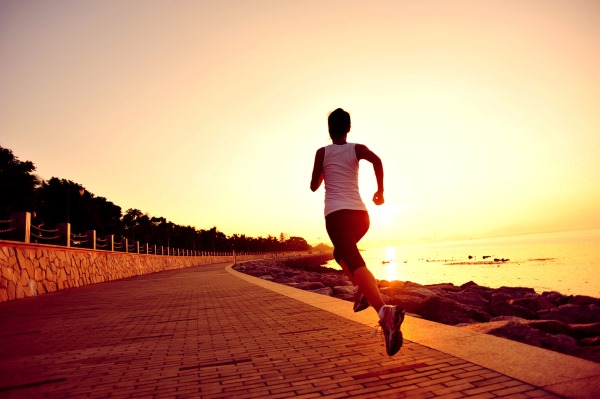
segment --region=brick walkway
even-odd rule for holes
[[[376,397],[393,398],[558,398],[550,393],[480,366],[412,342],[406,342],[399,354],[391,358],[386,355],[383,341],[378,337],[371,340],[371,328],[257,286],[228,273],[223,264],[165,272],[80,288],[0,304],[0,398],[314,398]]]

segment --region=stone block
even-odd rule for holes
[[[34,264],[35,260],[29,259],[31,258],[26,258],[25,263],[25,269],[30,277],[33,277],[35,274],[35,270],[36,268]]]
[[[24,287],[28,287],[29,285],[30,277],[28,272],[26,269],[22,269],[20,274],[19,281],[19,285],[23,286]]]
[[[16,298],[16,284],[12,281],[8,281],[7,286],[7,290],[8,298],[11,300]]]
[[[68,280],[65,268],[61,268],[57,277],[57,284],[60,290],[61,289],[62,289],[67,281]]]
[[[46,292],[53,292],[57,291],[57,287],[55,283],[50,281],[45,281],[42,283]]]
[[[23,253],[24,249],[22,249],[18,248],[17,250],[16,248],[16,254],[17,264],[19,269],[24,269],[25,267],[26,259]]]
[[[39,267],[35,269],[34,277],[35,281],[41,282],[43,280],[44,276],[44,270],[41,268]]]
[[[14,274],[15,274],[13,268],[12,268],[9,266],[2,266],[1,270],[1,274],[2,278],[3,278],[10,281],[15,281]]]
[[[16,284],[15,286],[16,290],[15,297],[16,299],[20,299],[25,297],[25,291],[24,287],[19,284]]]
[[[51,270],[53,269],[47,269],[45,275],[46,278],[44,279],[48,282],[56,283],[56,274]]]
[[[41,281],[37,281],[36,283],[37,291],[38,294],[43,294],[47,292],[46,289]]]

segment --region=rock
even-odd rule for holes
[[[537,313],[541,319],[561,321],[570,324],[583,324],[600,322],[600,307],[592,304],[588,305],[579,305],[567,304],[554,309],[542,310]]]
[[[429,320],[440,322],[445,324],[454,325],[462,323],[469,323],[486,321],[490,321],[490,315],[483,311],[460,303],[452,299],[436,296],[427,299],[419,307],[417,313]]]
[[[600,336],[595,336],[597,337],[586,338],[579,341],[580,345],[585,346],[600,346]]]
[[[485,309],[490,315],[495,316],[516,316],[525,319],[540,319],[537,313],[518,305],[514,305],[507,302],[498,301],[486,307]]]
[[[574,332],[572,327],[568,324],[559,321],[553,320],[523,320],[522,323],[527,325],[532,328],[542,331],[549,334],[562,334],[572,336]]]
[[[510,294],[499,292],[493,292],[491,296],[490,301],[490,305],[495,305],[499,303],[506,303],[510,300],[514,298],[509,295]]]
[[[339,275],[325,275],[321,280],[324,285],[332,288],[336,286],[340,286],[347,285],[351,284],[349,280],[347,277]]]
[[[506,294],[512,298],[510,299],[516,299],[524,297],[528,295],[536,294],[534,288],[522,287],[512,287],[502,286],[496,290],[496,293],[502,293]]]
[[[555,291],[546,291],[541,294],[541,296],[549,301],[553,304],[558,307],[558,306],[566,304],[568,300],[571,297],[567,297],[560,293]]]
[[[418,313],[421,306],[424,301],[424,299],[420,297],[412,295],[397,294],[390,298],[388,303],[392,305],[398,305],[402,306],[405,311],[409,313]]]
[[[572,331],[572,335],[577,338],[584,338],[589,337],[600,336],[600,323],[591,323],[587,324],[574,324],[570,325]]]
[[[405,289],[401,290],[400,291],[396,290],[396,294],[408,295],[412,296],[416,296],[421,298],[424,299],[432,297],[437,296],[437,294],[431,290],[428,289],[424,287],[406,287]],[[387,295],[388,291],[386,291]]]
[[[319,281],[314,281],[310,282],[302,282],[296,283],[295,288],[297,288],[305,290],[309,290],[311,291],[320,289],[325,288],[325,285]]]
[[[460,292],[452,292],[446,296],[460,303],[474,307],[483,308],[489,305],[489,300],[484,297],[479,290],[474,289],[470,288],[466,288]]]
[[[331,296],[333,292],[332,288],[328,287],[326,287],[317,289],[312,290],[308,290],[311,292],[329,296]]]
[[[439,284],[433,284],[425,285],[426,288],[431,289],[440,289],[446,291],[455,292],[459,292],[463,290],[463,288],[455,285],[451,283],[441,283]]]
[[[284,276],[280,276],[282,275],[272,278],[272,282],[273,281],[280,284],[286,284],[294,282],[294,279]]]
[[[333,287],[333,294],[337,296],[338,295],[348,295],[352,296],[353,299],[354,297],[354,289],[352,286],[344,285],[342,286],[337,286]]]
[[[516,299],[511,299],[507,302],[512,305],[517,305],[527,309],[533,312],[537,312],[541,310],[552,309],[557,307],[548,299],[536,294],[537,295],[529,295],[525,297]]]
[[[580,351],[577,340],[567,335],[561,334],[549,334],[537,329],[533,328],[528,325],[514,321],[498,321],[483,325],[479,324],[474,326],[462,327],[468,329],[486,333],[524,343],[529,345],[551,349],[564,353],[570,354],[579,353]]]
[[[588,305],[592,304],[598,306],[600,306],[600,298],[596,298],[588,296],[579,295],[575,295],[575,296],[570,297],[566,300],[568,304],[581,305]]]

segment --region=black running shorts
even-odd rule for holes
[[[342,209],[331,213],[326,216],[326,229],[334,247],[334,256],[337,262],[343,261],[347,266],[353,276],[356,269],[366,266],[366,265],[358,249],[357,244],[369,229],[370,223],[369,215],[367,211]]]

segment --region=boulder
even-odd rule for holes
[[[416,287],[408,286],[401,290],[396,290],[393,295],[398,295],[396,294],[405,295],[416,296],[425,299],[439,295],[431,290],[424,287]],[[385,294],[388,294],[387,290]]]
[[[411,313],[418,313],[421,306],[424,301],[424,299],[418,296],[401,294],[397,294],[390,298],[388,303],[392,305],[400,305],[406,312]]]
[[[312,281],[308,282],[303,282],[295,283],[294,287],[297,288],[305,290],[309,290],[311,291],[320,289],[325,288],[325,285],[319,281]]]
[[[342,286],[337,286],[333,287],[333,293],[335,296],[342,295],[347,295],[352,296],[353,299],[354,297],[354,290],[353,286],[344,285]]]
[[[518,305],[513,305],[506,301],[498,301],[493,303],[485,308],[488,313],[493,316],[514,316],[529,320],[536,319],[540,318],[537,313]]]
[[[311,292],[324,295],[331,296],[333,292],[332,288],[328,287],[326,287],[317,289],[312,290],[308,290]]]
[[[474,307],[481,308],[488,306],[489,300],[485,298],[479,290],[471,288],[467,288],[459,292],[452,292],[447,294],[447,298],[448,297],[460,303]]]
[[[600,346],[600,336],[595,336],[597,337],[586,338],[579,341],[580,345],[585,346]]]
[[[529,295],[536,295],[534,288],[522,287],[511,287],[503,286],[495,290],[495,294],[504,294],[512,299],[516,299],[528,296]]]
[[[549,334],[562,334],[566,335],[573,336],[574,332],[573,328],[568,324],[559,321],[553,320],[523,320],[522,323],[527,325],[532,328],[542,331]]]
[[[340,275],[330,274],[332,275],[323,275],[320,281],[326,286],[332,288],[336,286],[350,285],[351,289],[352,288],[351,284],[349,280],[346,276]]]
[[[507,293],[499,292],[495,292],[491,294],[490,301],[490,305],[494,305],[498,303],[505,303],[514,298]]]
[[[583,324],[600,322],[600,307],[592,304],[588,305],[582,305],[566,304],[568,305],[563,305],[557,308],[538,311],[539,318],[549,320],[556,320],[571,324]]]
[[[598,306],[600,306],[600,298],[591,297],[589,296],[580,295],[577,295],[570,297],[566,300],[568,304],[581,305],[588,305],[592,304]]]
[[[585,338],[597,336],[600,336],[600,321],[599,323],[579,324],[574,324],[570,325],[572,331],[572,335],[577,338]]]
[[[550,349],[569,354],[575,354],[581,352],[577,340],[565,334],[549,334],[543,331],[534,328],[526,324],[515,321],[498,321],[482,325],[478,325],[463,327],[464,328],[486,333],[524,343],[530,345]]]
[[[463,290],[464,289],[451,283],[441,283],[439,284],[429,284],[424,286],[427,288],[433,290],[442,290],[452,292],[459,292]]]
[[[546,291],[541,294],[541,296],[549,301],[558,307],[558,306],[563,305],[567,303],[570,297],[564,295],[558,292],[554,291]]]
[[[273,281],[280,284],[285,284],[294,282],[294,279],[291,278],[286,276],[280,275],[273,277],[272,280]]]
[[[490,315],[482,310],[465,305],[449,298],[435,296],[425,300],[418,308],[417,313],[429,320],[451,325],[463,323],[485,322],[490,320]]]
[[[536,294],[537,295],[529,295],[525,297],[516,299],[509,299],[508,303],[512,305],[517,305],[525,308],[533,312],[537,312],[541,310],[552,309],[558,307],[548,299]]]

